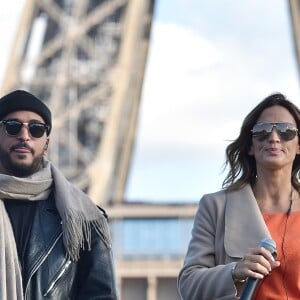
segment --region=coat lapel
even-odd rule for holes
[[[60,218],[55,207],[54,201],[49,200],[41,201],[38,203],[33,222],[30,237],[26,248],[25,259],[24,258],[26,272],[25,277],[26,283],[37,265],[40,264],[46,254],[49,250],[51,246],[62,230],[60,222]]]
[[[225,213],[225,230],[224,243],[227,254],[232,257],[241,257],[246,253],[248,249],[256,247],[263,238],[271,238],[269,231],[265,223],[254,196],[251,186],[248,184],[242,189],[237,191],[229,192],[227,194]]]

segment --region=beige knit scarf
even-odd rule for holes
[[[107,247],[111,247],[108,228],[106,220],[102,213],[88,197],[88,196],[69,182],[53,164],[46,160],[44,160],[43,166],[40,171],[26,178],[21,178],[0,174],[0,199],[14,199],[34,201],[43,200],[47,199],[53,187],[54,188],[55,202],[58,211],[62,220],[63,239],[67,255],[74,261],[79,260],[79,252],[86,245],[90,250],[91,242],[91,228],[93,227],[103,240]],[[18,300],[23,299],[22,283],[22,279],[14,237],[11,224],[2,200],[0,200],[0,299]]]

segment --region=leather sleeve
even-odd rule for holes
[[[79,258],[77,273],[79,286],[78,287],[76,299],[85,299],[94,300],[98,299],[105,300],[116,300],[118,299],[117,295],[115,273],[112,250],[94,230],[92,230],[92,242],[90,250],[83,250]]]

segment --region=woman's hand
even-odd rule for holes
[[[238,262],[237,262],[236,266],[232,275],[234,280],[242,281],[248,278],[246,277],[251,277],[257,279],[262,279],[266,276],[275,268],[280,267],[280,262],[275,260],[271,253],[263,247],[251,248],[248,253]]]

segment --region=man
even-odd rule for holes
[[[82,192],[69,182],[45,156],[47,151],[52,123],[50,110],[43,102],[33,95],[23,90],[17,90],[6,95],[0,99],[0,272],[0,300],[27,299],[31,300],[42,299],[97,299],[108,300],[117,299],[112,252],[105,212],[95,206],[88,196]]]

